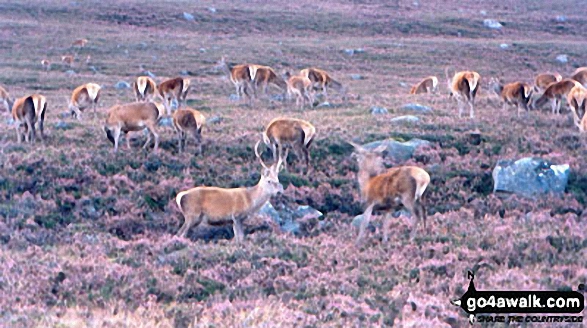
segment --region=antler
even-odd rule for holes
[[[260,160],[261,164],[265,169],[269,169],[262,159],[258,151],[258,147],[261,141],[260,139],[256,144],[255,147],[255,153],[256,157]]]
[[[346,142],[348,143],[354,147],[357,152],[364,152],[365,150],[366,149],[362,146],[353,142],[349,141]]]

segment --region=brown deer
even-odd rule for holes
[[[157,92],[157,86],[155,81],[151,78],[147,76],[139,76],[133,85],[133,88],[135,93],[135,97],[137,102],[149,102],[156,96]]]
[[[4,105],[6,109],[6,110],[10,112],[12,109],[14,101],[10,96],[7,90],[0,86],[0,100]]]
[[[252,100],[250,92],[252,91],[252,84],[253,80],[251,76],[249,68],[249,64],[241,64],[230,67],[228,65],[225,61],[224,55],[214,68],[216,69],[220,69],[226,74],[227,74],[230,80],[236,88],[236,94],[239,99],[242,99],[243,95],[249,99],[249,103]]]
[[[134,131],[140,131],[146,129],[149,131],[148,138],[142,148],[145,149],[151,141],[151,135],[155,138],[154,152],[158,151],[159,140],[159,136],[157,132],[157,125],[159,118],[159,110],[154,103],[136,102],[122,105],[115,105],[109,109],[103,129],[108,139],[114,146],[114,152],[118,151],[119,138],[122,132],[126,133]],[[126,139],[127,147],[130,150],[130,141],[127,135]]]
[[[23,97],[16,100],[12,108],[12,115],[15,122],[15,126],[18,142],[21,144],[23,135],[20,127],[24,127],[24,138],[26,142],[34,143],[36,137],[35,124],[39,121],[39,129],[41,133],[41,138],[44,143],[45,138],[43,125],[47,106],[47,99],[42,95],[38,94],[34,94],[29,96]]]
[[[205,124],[206,120],[205,116],[199,111],[186,107],[188,108],[177,110],[173,115],[173,126],[178,135],[178,146],[179,152],[183,152],[185,145],[187,142],[186,138],[188,133],[193,137],[199,148],[199,154],[202,154],[202,139],[201,134],[202,128]]]
[[[324,70],[314,67],[310,67],[300,70],[300,75],[308,78],[312,81],[314,89],[315,88],[323,89],[321,90],[325,100],[328,100],[328,89],[332,88],[338,92],[342,96],[343,100],[346,100],[346,88],[339,82],[335,80],[331,77],[329,73]]]
[[[560,74],[556,73],[543,73],[541,74],[540,74],[535,77],[534,86],[534,91],[537,93],[542,93],[550,84],[558,82],[562,80],[562,76]]]
[[[233,225],[235,240],[239,245],[244,239],[243,222],[249,217],[257,212],[272,196],[283,192],[283,188],[278,179],[281,163],[280,161],[268,168],[258,154],[257,150],[260,140],[255,147],[256,154],[261,163],[263,170],[259,181],[254,187],[226,188],[203,186],[197,187],[178,193],[176,202],[184,218],[184,223],[178,232],[178,236],[185,237],[191,227],[202,225]]]
[[[575,85],[569,92],[567,96],[567,101],[570,108],[573,114],[574,124],[581,129],[580,123],[582,118],[585,117],[585,111],[587,103],[587,89],[581,85]]]
[[[534,109],[538,109],[550,102],[553,115],[554,114],[560,114],[560,109],[563,97],[567,95],[571,89],[577,85],[580,85],[580,83],[572,79],[567,78],[549,85],[541,96],[534,100],[532,107]]]
[[[422,203],[422,196],[430,181],[430,176],[425,170],[414,166],[403,166],[386,169],[383,163],[381,153],[386,150],[386,145],[381,145],[373,150],[369,150],[357,144],[351,143],[355,150],[354,155],[358,161],[359,171],[357,175],[362,200],[365,204],[365,209],[356,243],[357,245],[361,243],[373,211],[378,210],[385,211],[387,221],[393,210],[402,205],[416,217],[412,221],[411,240],[415,237],[418,220],[423,222],[426,229],[426,210]],[[388,242],[388,225],[384,223],[384,231],[383,242]]]
[[[461,118],[464,104],[468,104],[470,108],[470,118],[474,118],[474,108],[475,98],[478,91],[479,90],[480,74],[474,71],[463,71],[455,73],[452,79],[449,78],[448,71],[448,67],[445,72],[450,93],[449,97],[454,97],[457,101],[459,114],[459,118]]]
[[[316,128],[310,122],[298,119],[290,118],[275,118],[267,126],[262,135],[263,140],[266,145],[272,149],[273,157],[274,162],[277,159],[284,164],[287,171],[287,158],[290,146],[297,153],[302,152],[308,172],[310,168],[309,162],[310,160],[309,148],[316,134]]]
[[[532,88],[529,84],[522,82],[515,82],[504,85],[501,84],[496,78],[492,78],[489,84],[492,91],[498,95],[503,102],[503,111],[506,110],[508,105],[512,105],[516,106],[517,110],[517,115],[519,118],[521,109],[522,109],[528,112],[528,106],[531,98],[532,92]]]
[[[438,89],[438,78],[435,76],[428,76],[412,87],[410,91],[410,94],[435,93],[436,93]]]
[[[307,77],[298,75],[290,76],[287,80],[287,92],[288,98],[295,96],[296,100],[296,106],[300,107],[300,109],[303,109],[306,101],[306,99],[311,108],[314,101],[312,83]]]
[[[100,95],[100,91],[101,89],[100,85],[93,83],[86,83],[75,88],[72,93],[68,106],[72,116],[76,117],[79,120],[81,120],[82,111],[89,107],[92,107],[95,118],[96,114],[96,110]]]

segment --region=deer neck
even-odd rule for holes
[[[260,209],[270,198],[271,196],[265,189],[261,187],[260,183],[252,187],[247,188],[247,193],[251,202],[250,203],[251,208],[248,212],[253,213]]]
[[[381,168],[377,170],[369,170],[361,168],[358,173],[357,175],[357,179],[360,187],[361,193],[363,194],[365,187],[370,180],[374,177],[382,173],[384,169],[385,168]]]

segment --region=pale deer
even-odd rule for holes
[[[215,69],[221,69],[229,78],[235,87],[237,97],[241,100],[244,94],[250,101],[252,96],[250,92],[252,92],[252,80],[249,68],[249,64],[242,64],[236,65],[229,67],[225,60],[225,57],[223,56],[220,61],[216,64]]]
[[[140,131],[146,129],[149,131],[148,138],[142,148],[145,149],[150,143],[152,134],[155,140],[154,152],[158,151],[159,140],[159,136],[157,132],[157,125],[159,118],[159,110],[154,103],[136,102],[122,105],[115,105],[108,110],[107,116],[103,129],[108,139],[114,146],[114,152],[118,151],[119,138],[122,132],[126,133],[134,131]],[[126,138],[127,148],[130,149],[130,141],[127,135]]]
[[[435,93],[436,93],[438,89],[438,78],[435,76],[428,76],[413,86],[410,90],[410,94]]]
[[[430,175],[424,170],[415,166],[403,166],[386,169],[384,165],[381,153],[386,150],[386,145],[382,145],[370,151],[359,144],[350,143],[355,149],[354,155],[358,162],[359,170],[357,177],[360,189],[361,198],[365,205],[365,209],[356,241],[357,245],[361,243],[372,214],[374,210],[384,211],[386,215],[385,219],[389,220],[392,211],[402,205],[415,216],[412,220],[411,240],[415,237],[418,221],[422,221],[426,229],[426,210],[422,203],[422,196],[430,182]],[[383,242],[388,242],[389,226],[384,221]]]
[[[307,101],[311,108],[314,102],[312,82],[307,77],[298,75],[288,76],[287,83],[287,92],[288,98],[295,96],[296,102],[296,106],[300,107],[300,109],[303,109],[306,102]]]
[[[259,181],[254,187],[226,188],[201,186],[177,193],[176,202],[184,218],[184,222],[177,235],[184,238],[191,227],[201,225],[216,226],[232,224],[236,241],[239,245],[244,239],[243,222],[249,217],[257,212],[272,196],[283,192],[283,187],[280,183],[278,178],[281,162],[274,163],[270,168],[263,162],[257,151],[260,140],[255,147],[256,154],[261,163],[263,170]]]
[[[181,101],[184,90],[184,79],[180,77],[176,77],[165,81],[160,83],[158,87],[159,94],[162,99],[168,115],[169,117],[171,114],[171,107],[174,100],[178,109],[181,107],[182,103]]]
[[[313,141],[316,133],[316,128],[310,122],[303,120],[291,118],[274,118],[267,126],[262,135],[263,140],[266,145],[272,149],[274,163],[277,160],[282,162],[287,170],[287,158],[290,146],[294,151],[300,158],[299,153],[301,152],[305,161],[307,172],[310,168],[310,159],[309,148]]]
[[[550,84],[558,82],[562,80],[562,76],[560,74],[556,73],[540,73],[542,74],[538,74],[535,78],[534,85],[534,91],[537,93],[542,93]]]
[[[173,115],[173,126],[178,135],[178,146],[179,152],[183,152],[184,148],[187,143],[187,134],[190,134],[198,146],[199,151],[197,153],[202,154],[202,138],[201,134],[202,128],[205,124],[206,120],[205,116],[200,112],[191,108],[187,107],[184,109],[177,110]]]
[[[587,89],[581,85],[575,85],[569,92],[567,96],[567,101],[570,108],[573,114],[574,124],[581,128],[580,123],[583,117],[585,117],[585,111],[587,103]]]
[[[134,94],[135,92],[135,98],[137,102],[148,102],[152,101],[157,94],[157,86],[155,81],[151,78],[147,76],[139,76],[133,84]]]
[[[23,135],[26,142],[30,142],[34,143],[36,138],[35,124],[39,121],[39,129],[41,133],[41,138],[44,143],[45,138],[44,131],[44,122],[47,105],[47,99],[42,95],[38,94],[34,94],[29,96],[23,97],[16,100],[12,108],[12,114],[17,135],[17,139],[19,143],[22,142]],[[23,134],[21,128],[25,129]]]
[[[10,96],[7,90],[0,86],[0,100],[4,105],[4,106],[8,112],[11,112],[13,105],[14,101]]]
[[[81,121],[82,113],[86,108],[92,107],[93,111],[94,117],[96,116],[96,110],[100,96],[101,86],[97,84],[93,83],[86,83],[75,88],[72,93],[71,97],[69,101],[68,107],[71,113],[72,117],[75,117]]]
[[[331,77],[329,73],[324,70],[314,67],[310,67],[300,70],[300,75],[304,76],[308,78],[312,81],[314,89],[315,88],[323,89],[321,90],[325,100],[328,100],[328,89],[334,89],[342,96],[343,100],[346,100],[346,88],[339,82],[335,80]]]

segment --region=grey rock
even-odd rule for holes
[[[315,107],[318,108],[330,108],[334,106],[328,102],[324,102],[319,104]]]
[[[398,116],[391,119],[391,122],[400,124],[403,123],[415,123],[419,122],[420,119],[418,117],[411,115],[405,115],[403,116]]]
[[[556,57],[556,60],[561,63],[567,63],[568,61],[568,55],[564,54],[561,54]]]
[[[378,115],[387,114],[389,113],[388,109],[384,107],[372,106],[370,110],[371,114],[374,115]]]
[[[224,120],[223,117],[218,116],[214,116],[206,120],[206,124],[218,124],[222,122]]]
[[[156,75],[151,72],[152,71],[146,70],[148,71],[143,72],[143,74],[151,78],[156,78]]]
[[[485,27],[492,29],[501,29],[503,26],[500,22],[494,19],[484,19],[483,23]]]
[[[239,101],[240,99],[240,97],[236,94],[230,94],[229,99],[231,101]]]
[[[525,157],[516,161],[510,160],[499,160],[492,173],[494,184],[494,192],[499,191],[511,192],[523,196],[531,196],[550,193],[563,193],[567,185],[570,172],[569,164],[553,165],[549,162],[540,158]]]
[[[67,70],[65,73],[68,75],[74,75],[77,73],[73,70]]]
[[[507,43],[502,43],[501,45],[500,43],[500,47],[501,49],[505,49],[509,48],[509,45]]]
[[[92,72],[97,73],[98,71],[98,69],[94,66],[90,66],[88,67]]]
[[[362,146],[370,150],[374,149],[382,145],[386,145],[387,149],[383,156],[391,158],[397,161],[405,161],[411,158],[416,149],[426,146],[430,145],[430,141],[415,138],[405,142],[399,142],[395,140],[391,139],[376,141],[364,145]]]
[[[274,94],[273,95],[272,94],[270,98],[272,101],[276,101],[283,102],[285,100],[285,96],[282,94]]]
[[[212,7],[208,7],[208,9],[207,7],[208,11],[212,13],[216,13],[217,12],[216,8]]]
[[[342,51],[346,54],[351,56],[354,55],[355,51],[354,49],[345,49]]]
[[[350,77],[353,80],[363,80],[365,79],[364,76],[363,76],[359,74],[351,74]]]
[[[486,10],[481,10],[480,13],[481,15],[486,16],[487,14]]]
[[[555,20],[558,22],[566,22],[567,19],[566,16],[562,15],[557,15],[559,16],[556,16]]]
[[[434,110],[430,107],[414,103],[410,103],[405,105],[404,105],[399,109],[406,111],[414,111],[422,113],[429,113],[433,111]]]
[[[57,121],[59,122],[55,123],[54,128],[60,130],[68,130],[73,128],[73,126],[69,123],[62,121]]]
[[[207,49],[205,48],[200,48],[199,51],[201,53],[206,53],[207,51]]]
[[[9,117],[5,120],[6,124],[10,125],[13,125],[14,123],[14,119],[12,117]]]
[[[129,83],[121,80],[122,81],[118,81],[114,86],[115,88],[120,90],[121,89],[127,89],[131,87]]]
[[[185,12],[183,14],[183,18],[186,20],[190,21],[194,21],[195,19],[193,15],[189,13]]]
[[[272,206],[270,202],[268,202],[259,210],[259,215],[261,215],[269,218],[280,227],[281,231],[294,234],[295,235],[306,235],[309,229],[317,224],[317,221],[323,214],[311,207],[307,206],[299,206],[294,209],[287,207],[279,211]]]
[[[408,86],[408,84],[404,82],[400,82],[399,85],[404,88],[407,88]]]

